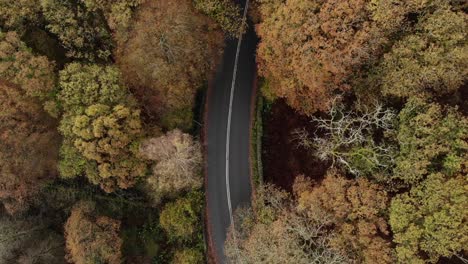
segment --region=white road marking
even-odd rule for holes
[[[230,92],[229,105],[226,141],[226,150],[225,155],[226,163],[225,167],[226,167],[225,175],[227,195],[228,206],[230,218],[231,226],[235,231],[232,209],[229,180],[229,159],[230,143],[231,125],[232,113],[233,99],[235,88],[235,84],[237,75],[237,71],[239,55],[243,36],[243,28],[246,22],[247,12],[249,4],[249,0],[247,0],[244,8],[242,22],[242,26],[239,32],[239,34],[236,53],[232,80]],[[234,233],[233,235],[233,239],[236,240]]]

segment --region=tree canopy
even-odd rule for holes
[[[57,172],[56,168],[58,156],[59,137],[56,128],[56,122],[44,112],[40,103],[35,99],[28,96],[23,89],[16,85],[2,81],[0,81],[0,182],[0,198],[6,208],[11,214],[26,209],[29,202],[45,183],[57,177]]]
[[[93,202],[81,201],[74,206],[68,219],[64,226],[67,252],[67,260],[77,264],[100,263],[119,264],[122,260],[121,250],[122,240],[119,236],[120,226],[120,221],[104,216],[99,215],[96,211],[96,206]]]
[[[160,224],[167,234],[170,239],[182,241],[190,241],[196,238],[193,236],[199,232],[197,232],[201,227],[201,214],[203,206],[202,192],[197,191],[189,193],[186,197],[182,197],[173,202],[166,204],[166,205],[161,212],[160,219]]]
[[[148,159],[157,162],[154,166],[152,175],[146,178],[152,194],[155,198],[169,195],[173,195],[184,190],[190,190],[199,188],[202,184],[201,171],[202,156],[201,155],[201,148],[200,143],[193,139],[191,135],[183,133],[179,130],[174,130],[157,138],[153,138],[146,140],[141,144],[140,151],[143,156]]]
[[[404,37],[393,45],[390,52],[385,54],[382,64],[378,70],[382,78],[382,90],[384,94],[407,98],[416,96],[427,98],[433,95],[440,96],[454,93],[463,84],[467,81],[468,71],[468,44],[466,40],[468,35],[468,17],[466,13],[452,11],[449,6],[439,9],[420,18],[414,29],[414,33]]]
[[[111,32],[108,30],[105,19],[100,13],[87,9],[85,4],[81,1],[65,0],[40,0],[40,4],[42,8],[43,15],[47,23],[47,29],[58,36],[61,42],[67,50],[67,55],[73,58],[84,59],[93,61],[97,59],[107,60],[111,54],[113,46]]]
[[[414,188],[408,193],[397,195],[392,201],[390,209],[390,224],[394,233],[394,242],[397,243],[396,249],[398,260],[402,263],[436,263],[441,256],[450,257],[461,251],[467,250],[468,240],[468,225],[466,221],[468,216],[466,208],[468,207],[468,182],[466,173],[450,177],[441,173],[436,173],[428,176],[426,180]]]
[[[196,90],[201,86],[214,66],[217,60],[222,43],[222,34],[211,20],[197,12],[192,5],[190,0],[179,0],[175,1],[164,0],[160,1],[147,1],[139,10],[136,15],[129,39],[126,44],[118,47],[117,59],[126,81],[148,112],[169,124],[169,129],[177,127],[187,128],[191,126],[191,111]],[[176,113],[182,111],[182,120],[178,121],[181,115]],[[174,123],[166,119],[176,119]]]
[[[140,118],[140,111],[136,108],[133,100],[120,80],[120,75],[117,69],[109,66],[87,65],[74,63],[67,66],[60,74],[60,81],[59,104],[65,107],[60,126],[60,131],[64,137],[61,152],[60,170],[61,176],[67,178],[79,176],[84,173],[91,182],[99,185],[109,193],[118,187],[124,189],[133,186],[138,178],[143,176],[146,171],[146,164],[137,157],[138,147],[138,141],[142,135],[142,126]]]
[[[242,19],[240,9],[240,7],[232,1],[226,0],[193,0],[194,5],[196,9],[209,16],[215,20],[226,34],[231,37],[237,37],[240,31],[242,24]]]
[[[277,96],[286,98],[288,104],[302,113],[311,114],[318,110],[324,110],[328,108],[335,94],[340,91],[348,91],[350,87],[348,81],[354,75],[358,74],[361,68],[378,58],[387,39],[386,32],[381,31],[376,22],[372,20],[373,13],[369,7],[373,1],[360,0],[346,1],[333,0],[321,1],[311,0],[305,1],[301,0],[279,1],[262,0],[259,8],[263,20],[257,27],[257,32],[261,39],[258,49],[259,73],[268,79],[272,90]]]
[[[303,210],[308,214],[316,214],[316,211],[324,212],[324,217],[329,217],[330,223],[334,225],[334,235],[330,240],[330,245],[337,250],[353,259],[358,263],[394,263],[392,249],[390,245],[390,241],[386,240],[385,236],[390,234],[385,217],[385,211],[389,200],[386,192],[379,186],[370,182],[366,179],[361,177],[356,180],[347,180],[335,172],[330,172],[318,186],[306,188],[297,187],[304,178],[296,178],[296,185],[299,210]]]
[[[436,103],[427,103],[419,99],[413,99],[408,102],[400,113],[400,123],[397,136],[400,147],[399,155],[396,159],[396,167],[392,178],[397,181],[403,181],[403,183],[409,185],[418,183],[422,180],[429,174],[433,172],[441,171],[447,174],[453,174],[458,172],[466,165],[467,159],[468,144],[466,140],[468,131],[468,119],[457,112],[455,108],[449,107],[445,109],[440,105]]]
[[[28,96],[37,97],[42,100],[45,100],[55,88],[56,82],[56,77],[54,71],[54,63],[50,62],[46,57],[34,55],[31,50],[27,47],[25,43],[21,41],[17,33],[13,31],[8,32],[0,32],[0,78],[18,85],[25,91]]]

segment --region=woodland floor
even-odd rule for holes
[[[296,142],[294,142],[292,134],[295,129],[305,128],[311,133],[315,131],[315,127],[307,116],[301,115],[287,105],[284,100],[278,99],[270,106],[270,110],[264,115],[264,127],[262,156],[265,181],[269,182],[281,187],[287,191],[291,191],[295,177],[301,174],[318,181],[322,179],[329,165],[314,158],[311,152],[302,148],[298,147]]]

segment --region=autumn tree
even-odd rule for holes
[[[450,177],[441,173],[432,174],[418,186],[412,188],[410,192],[397,195],[392,201],[390,209],[390,223],[394,236],[393,240],[397,244],[396,249],[398,259],[400,263],[437,263],[440,257],[460,256],[460,252],[468,250],[468,225],[466,221],[468,217],[467,211],[468,205],[468,182],[466,172]]]
[[[0,197],[1,201],[10,214],[26,209],[30,201],[40,190],[43,185],[57,176],[56,168],[58,156],[59,137],[56,131],[56,123],[44,112],[40,103],[28,96],[24,90],[13,84],[0,81],[0,184]]]
[[[343,105],[334,101],[326,117],[322,117],[312,116],[310,120],[316,124],[316,130],[312,136],[308,131],[301,129],[293,131],[293,139],[298,145],[314,152],[314,155],[324,161],[331,161],[332,167],[337,166],[344,168],[354,175],[364,175],[371,176],[378,172],[390,172],[394,162],[395,150],[393,146],[380,138],[378,143],[375,136],[378,132],[385,136],[393,133],[396,116],[395,112],[378,104],[371,108],[363,106],[363,110],[345,110]]]
[[[54,71],[54,63],[50,62],[46,57],[34,55],[24,42],[22,42],[16,32],[10,31],[12,32],[0,32],[0,78],[18,85],[22,88],[29,97],[36,97],[43,101],[49,97],[51,92],[54,90],[56,83],[56,77]]]
[[[39,216],[23,218],[14,218],[3,216],[0,219],[0,261],[3,263],[17,263],[21,264],[40,263],[60,264],[64,262],[64,244],[63,237],[49,229],[49,224],[47,219],[43,219]]]
[[[182,241],[192,241],[196,239],[195,235],[199,233],[202,223],[200,218],[203,206],[203,198],[202,193],[198,191],[195,191],[190,193],[186,196],[180,198],[173,202],[166,204],[160,214],[160,225],[166,232],[168,236],[171,240]]]
[[[441,171],[449,175],[459,172],[463,167],[467,165],[468,155],[467,132],[468,134],[468,119],[457,112],[455,108],[447,107],[443,107],[436,103],[427,103],[420,99],[411,99],[407,103],[399,115],[399,127],[397,136],[400,147],[399,155],[396,159],[396,167],[392,176],[393,180],[402,182],[406,185],[411,185],[416,184],[425,178],[429,173]]]
[[[204,263],[204,259],[203,254],[199,251],[195,249],[180,249],[182,250],[177,250],[174,255],[172,262],[174,264],[188,264],[186,263],[195,264],[200,264]]]
[[[114,0],[110,1],[96,0],[81,0],[84,4],[88,12],[102,12],[106,18],[107,24],[112,31],[114,38],[116,42],[122,43],[126,41],[128,37],[128,33],[130,28],[132,19],[134,14],[134,10],[144,1],[142,0]]]
[[[202,157],[201,152],[201,147],[198,141],[193,139],[191,135],[183,133],[177,129],[157,138],[149,139],[143,142],[140,149],[141,154],[146,158],[157,162],[154,166],[152,175],[147,178],[147,182],[152,196],[157,200],[161,197],[176,193],[182,190],[190,190],[199,188],[202,185],[201,170]]]
[[[225,244],[225,253],[228,263],[267,263],[271,264],[290,263],[349,263],[349,259],[329,247],[330,236],[325,228],[329,223],[330,219],[320,211],[315,211],[316,215],[307,215],[297,211],[293,201],[288,198],[287,194],[271,185],[258,187],[261,191],[254,207],[255,213],[245,209],[238,211],[235,226],[231,226]],[[273,218],[266,218],[258,214],[259,210],[274,212]]]
[[[0,26],[4,29],[20,29],[29,24],[33,24],[38,22],[40,14],[41,9],[39,3],[38,5],[38,0],[22,0],[16,1],[4,0],[0,0]]]
[[[119,236],[120,226],[120,221],[104,216],[98,215],[96,206],[93,202],[85,201],[80,201],[73,208],[70,216],[64,226],[67,252],[67,260],[77,264],[98,263],[120,264],[122,260],[121,252],[122,240]]]
[[[179,0],[175,1],[164,0],[160,1],[148,1],[142,5],[135,17],[129,40],[126,44],[118,47],[118,61],[126,81],[141,101],[149,114],[159,117],[164,126],[171,129],[176,127],[187,129],[191,126],[191,115],[195,92],[203,83],[216,61],[222,44],[222,35],[210,19],[196,12],[190,0]]]
[[[242,19],[240,11],[240,7],[232,1],[226,0],[193,0],[193,3],[196,9],[209,16],[215,20],[226,34],[231,37],[237,37],[241,29],[242,23]]]
[[[263,20],[257,27],[257,32],[261,40],[258,49],[258,61],[260,74],[269,80],[270,88],[277,96],[286,98],[289,105],[305,114],[311,114],[318,110],[326,110],[336,94],[350,89],[349,81],[354,76],[359,74],[363,67],[378,59],[387,40],[390,30],[382,31],[377,23],[372,19],[373,15],[371,4],[376,1],[364,0],[355,0],[351,1],[331,0],[322,1],[314,0],[302,0],[282,1],[260,0],[259,9]]]
[[[467,81],[468,70],[468,45],[466,41],[468,32],[468,15],[461,11],[451,11],[450,5],[446,4],[434,11],[420,17],[413,31],[394,44],[390,52],[385,55],[382,63],[377,70],[381,77],[381,88],[384,94],[405,98],[415,96],[428,98],[432,96],[441,96],[454,93],[459,87]]]
[[[65,110],[63,114],[60,126],[60,131],[64,137],[64,141],[62,145],[60,166],[61,176],[67,178],[77,177],[85,173],[88,179],[95,184],[99,184],[105,191],[110,192],[118,188],[127,188],[133,186],[138,178],[144,175],[146,171],[146,164],[137,157],[139,139],[142,135],[142,127],[139,110],[135,108],[134,100],[129,96],[125,86],[121,84],[119,71],[113,67],[109,66],[87,65],[74,63],[67,66],[60,74],[60,83],[59,102]]]
[[[330,240],[329,244],[337,250],[353,259],[358,263],[393,263],[393,254],[390,242],[386,240],[384,236],[389,234],[387,223],[385,217],[385,211],[387,207],[388,201],[387,193],[379,186],[370,182],[364,178],[359,178],[356,180],[347,180],[334,172],[330,172],[319,186],[311,188],[298,188],[297,184],[305,179],[298,178],[295,188],[298,199],[298,210],[308,214],[315,215],[319,210],[330,217],[329,221],[334,227],[334,235]]]
[[[43,15],[47,23],[47,29],[58,36],[63,45],[68,51],[67,55],[73,58],[84,59],[92,61],[98,59],[107,60],[111,54],[113,45],[110,31],[108,30],[105,18],[99,12],[95,12],[87,9],[84,1],[62,0],[40,0],[40,3]]]

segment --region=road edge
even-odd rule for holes
[[[205,213],[204,221],[206,236],[205,234],[206,239],[205,242],[207,250],[206,251],[206,260],[208,264],[215,264],[217,259],[219,259],[214,248],[213,242],[211,234],[212,233],[211,228],[209,214],[208,197],[207,193],[208,179],[208,155],[207,148],[208,144],[207,141],[208,119],[208,112],[214,85],[218,67],[220,65],[223,63],[223,55],[225,46],[224,42],[223,52],[219,56],[216,61],[215,66],[211,71],[208,76],[208,83],[204,108],[203,113],[203,127],[201,130],[201,137],[203,157],[204,162],[203,167],[204,187],[205,193],[204,197],[205,201]]]
[[[253,151],[257,151],[252,149],[253,129],[255,125],[255,118],[257,105],[258,85],[258,70],[256,66],[254,76],[252,87],[252,92],[250,106],[251,109],[249,125],[249,161],[250,177],[249,175],[251,186],[251,204],[256,198],[256,187],[255,180],[253,177],[253,173],[254,167],[252,157]]]

